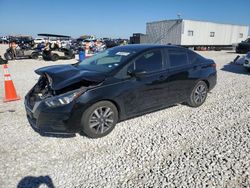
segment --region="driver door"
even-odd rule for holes
[[[166,72],[163,53],[161,49],[156,49],[158,50],[153,50],[146,52],[137,58],[133,61],[128,69],[128,72],[133,72],[136,74],[131,76],[129,80],[130,90],[125,94],[124,98],[126,102],[124,105],[125,106],[125,110],[128,116],[143,113],[148,111],[152,111],[164,106],[164,94],[166,91],[165,82]],[[131,103],[127,100],[132,98],[130,96],[134,96]],[[136,107],[136,109],[131,109],[131,106]]]

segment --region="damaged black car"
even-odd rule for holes
[[[118,122],[167,107],[177,103],[181,103],[185,102],[192,107],[197,107],[203,104],[206,100],[207,94],[216,84],[216,65],[213,60],[207,59],[187,49],[174,46],[150,45],[126,45],[112,48],[72,65],[58,65],[41,68],[35,71],[40,77],[38,81],[25,97],[25,105],[28,119],[32,127],[40,132],[62,134],[82,132],[89,137],[94,138],[102,137],[110,133]]]

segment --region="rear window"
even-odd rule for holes
[[[197,64],[201,63],[201,62],[204,58],[198,54],[190,50],[187,51],[189,62],[192,64]]]
[[[186,51],[184,50],[170,49],[172,50],[168,50],[170,65],[170,67],[176,67],[186,65],[188,64],[188,60]]]

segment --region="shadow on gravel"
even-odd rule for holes
[[[231,63],[225,65],[224,66],[221,70],[234,73],[241,74],[245,74],[249,75],[249,73],[243,66],[243,65]]]
[[[41,176],[37,177],[31,176],[27,176],[25,177],[18,183],[17,188],[39,188],[40,186],[50,188],[55,188],[55,187],[50,176]]]
[[[76,134],[73,133],[65,134],[47,133],[42,132],[35,127],[30,123],[30,127],[41,136],[46,137],[62,138],[69,138],[76,137]]]
[[[41,136],[46,137],[62,138],[71,138],[76,137],[76,134],[57,134],[43,133],[38,132]]]

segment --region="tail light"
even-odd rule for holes
[[[212,68],[213,66],[216,70],[216,65],[217,67],[216,63],[212,63],[211,66]]]

